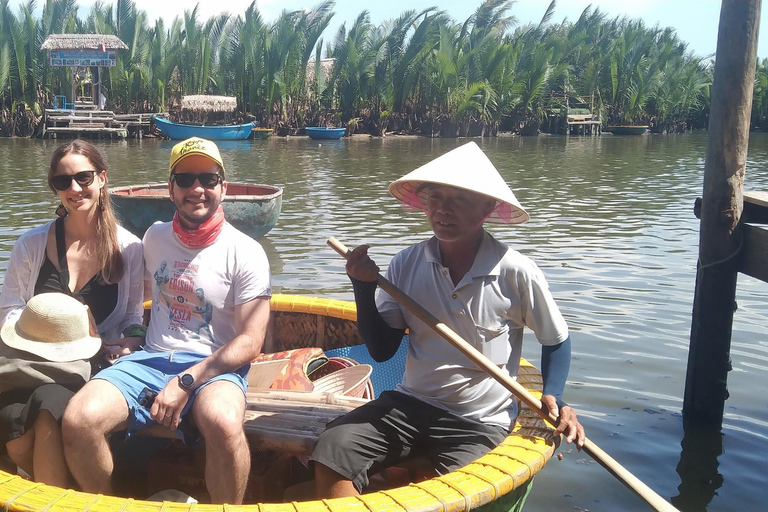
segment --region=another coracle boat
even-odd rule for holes
[[[243,140],[249,138],[255,125],[254,121],[238,125],[207,126],[192,124],[184,124],[173,122],[157,116],[152,117],[155,124],[161,132],[171,139],[178,140],[183,140],[192,137],[198,137],[211,140]]]
[[[306,127],[306,132],[309,137],[313,139],[338,139],[344,136],[346,132],[346,128],[322,127]]]
[[[273,130],[270,128],[264,128],[254,127],[252,131],[254,139],[265,139],[269,138],[272,134]]]
[[[253,455],[252,471],[249,486],[254,493],[249,496],[261,503],[236,507],[244,512],[327,511],[363,510],[374,511],[455,511],[483,510],[483,505],[508,509],[526,496],[520,491],[552,456],[555,446],[551,430],[527,407],[523,406],[513,432],[497,447],[471,464],[443,476],[350,498],[322,500],[280,502],[284,497],[274,498],[276,490],[282,493],[285,482],[273,465],[256,473],[253,467],[272,463],[281,459],[305,456],[327,422],[362,403],[363,399],[320,393],[270,389],[249,391],[245,427]],[[354,302],[284,295],[276,295],[271,300],[272,317],[264,352],[278,352],[299,347],[319,347],[328,354],[340,351],[354,351],[355,357],[361,357],[367,352],[361,342],[355,325],[356,313]],[[126,512],[152,512],[173,511],[223,512],[232,508],[228,505],[208,505],[159,502],[90,494],[38,484],[0,470],[0,507],[7,512],[120,510]],[[199,464],[185,467],[163,467],[162,477],[181,477],[176,482],[199,486],[202,481],[203,466]],[[535,368],[522,359],[518,381],[538,396],[542,387],[541,375]],[[386,363],[372,363],[374,373],[387,373]],[[157,479],[143,475],[150,484],[158,485]],[[183,473],[191,468],[195,473]]]
[[[268,185],[236,183],[228,183],[227,194],[222,202],[226,218],[233,226],[253,238],[261,237],[272,229],[277,222],[281,210],[283,190],[279,187]],[[176,210],[169,198],[167,183],[119,187],[109,190],[118,217],[124,227],[137,236],[141,238],[148,227],[157,221],[171,221]]]
[[[604,131],[610,132],[615,135],[640,135],[644,133],[648,130],[648,125],[621,125],[619,126],[608,126]]]

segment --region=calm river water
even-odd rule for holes
[[[733,370],[729,376],[729,395],[722,433],[683,436],[681,412],[686,369],[698,240],[698,221],[692,213],[694,199],[701,194],[707,133],[668,136],[573,138],[558,137],[477,139],[532,216],[529,224],[514,227],[490,226],[495,236],[538,261],[572,330],[574,355],[565,398],[576,408],[591,440],[660,494],[684,510],[765,510],[768,440],[768,285],[740,275],[732,345]],[[365,138],[318,143],[306,138],[273,139],[220,144],[229,179],[284,186],[283,210],[276,227],[261,240],[272,263],[275,292],[353,299],[342,261],[325,243],[333,235],[348,245],[371,244],[371,253],[383,268],[396,252],[430,234],[423,214],[405,213],[387,192],[387,183],[465,141],[390,137],[382,140]],[[15,239],[27,229],[52,218],[56,201],[45,185],[45,172],[56,141],[0,140],[0,272],[4,271]],[[553,459],[537,478],[526,511],[569,510],[648,510],[644,503],[587,456],[563,446],[564,461]],[[99,142],[109,161],[111,186],[164,181],[171,143],[146,139],[142,141]],[[768,190],[768,135],[755,133],[750,142],[747,189]],[[540,350],[533,336],[527,336],[524,355],[538,364]]]

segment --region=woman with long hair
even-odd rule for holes
[[[107,189],[107,164],[97,148],[89,142],[77,139],[59,146],[53,153],[48,173],[48,185],[61,201],[56,211],[58,218],[24,233],[14,245],[0,295],[0,325],[17,321],[27,303],[33,296],[48,292],[66,293],[89,307],[93,333],[101,337],[103,347],[101,352],[108,362],[133,351],[143,343],[142,309],[143,289],[143,255],[140,240],[117,223]],[[5,451],[15,463],[37,481],[65,487],[69,478],[61,441],[60,420],[67,402],[76,389],[47,385],[57,383],[49,376],[40,376],[40,386],[0,391],[0,454]],[[39,450],[45,450],[46,458],[34,457]],[[36,462],[45,459],[45,464]]]

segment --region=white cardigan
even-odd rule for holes
[[[36,283],[45,258],[48,234],[53,221],[29,230],[21,235],[13,247],[0,294],[0,325],[17,318],[26,304],[33,296]],[[124,274],[118,285],[118,299],[115,308],[98,327],[100,335],[105,342],[120,339],[123,329],[133,324],[141,324],[143,319],[143,293],[144,265],[141,241],[135,236],[122,227],[118,225],[118,243],[124,262]]]

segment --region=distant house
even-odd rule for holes
[[[47,50],[49,54],[49,62],[51,66],[75,68],[86,68],[97,67],[98,75],[95,84],[89,84],[98,86],[97,91],[92,91],[87,100],[103,109],[104,99],[101,89],[101,67],[111,67],[116,65],[116,50],[126,49],[130,48],[118,36],[107,34],[50,34],[41,46],[41,50]],[[73,71],[71,81],[71,92],[70,103],[75,104],[75,75]]]

